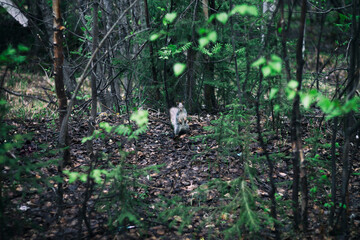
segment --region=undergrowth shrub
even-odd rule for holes
[[[212,121],[210,126],[205,127],[207,134],[194,137],[196,139],[201,139],[204,144],[216,140],[218,148],[216,150],[220,157],[219,162],[214,164],[224,165],[221,162],[229,163],[235,160],[240,163],[238,167],[242,169],[243,174],[239,177],[226,181],[219,178],[213,178],[193,191],[192,196],[186,203],[179,198],[170,199],[165,199],[158,205],[161,210],[160,220],[168,223],[170,227],[175,227],[181,233],[185,227],[191,224],[194,220],[194,216],[200,216],[197,232],[206,227],[209,239],[215,239],[219,237],[227,239],[232,239],[246,236],[249,238],[255,237],[263,227],[268,225],[272,226],[273,222],[269,214],[268,204],[260,199],[257,194],[257,186],[254,184],[256,179],[254,165],[260,160],[250,155],[250,144],[255,141],[254,131],[251,130],[251,110],[246,111],[242,105],[234,104],[226,106],[226,112],[220,115],[218,119]],[[200,154],[205,154],[214,150],[209,146],[206,151]],[[209,201],[216,203],[209,205]],[[209,165],[213,164],[209,161]],[[213,161],[213,158],[208,160]],[[211,156],[215,154],[208,154]]]
[[[54,159],[46,160],[46,158],[55,155],[54,151],[46,150],[46,145],[39,146],[38,151],[29,154],[25,154],[20,151],[26,143],[26,141],[32,139],[31,134],[24,135],[18,134],[14,134],[14,127],[5,124],[3,118],[7,110],[7,104],[4,100],[0,100],[0,190],[0,225],[1,239],[6,239],[17,235],[30,225],[36,228],[37,226],[33,224],[30,219],[23,214],[30,208],[27,203],[28,199],[36,194],[40,194],[47,186],[51,187],[53,183],[60,180],[56,177],[48,177],[42,169],[58,163],[58,159]]]
[[[121,231],[134,226],[139,227],[143,227],[142,216],[143,212],[151,212],[149,206],[144,202],[147,195],[147,186],[139,180],[145,178],[150,179],[150,172],[155,171],[162,166],[152,166],[140,169],[133,165],[126,162],[127,155],[135,153],[123,150],[124,142],[118,143],[120,156],[119,161],[115,164],[111,163],[109,154],[102,153],[101,159],[106,159],[102,163],[86,173],[77,172],[66,170],[63,172],[69,177],[69,184],[73,183],[78,180],[85,182],[91,181],[93,190],[91,192],[92,196],[96,198],[95,208],[99,213],[103,213],[107,218],[107,224],[110,230],[117,231]],[[136,140],[142,134],[146,132],[148,121],[148,112],[144,111],[138,111],[133,113],[130,119],[136,123],[137,128],[134,128],[130,125],[126,125],[112,126],[106,122],[99,123],[100,129],[95,131],[92,136],[84,138],[83,143],[90,140],[110,138],[115,135],[121,135],[126,137],[125,141]]]

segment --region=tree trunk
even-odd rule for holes
[[[316,68],[316,80],[315,78],[316,84],[316,88],[319,92],[319,77],[320,73],[319,70],[320,60],[321,42],[323,32],[323,28],[325,20],[326,14],[322,14],[321,16],[320,25],[320,31],[318,39],[317,48]]]
[[[195,85],[195,78],[194,73],[195,73],[193,65],[194,65],[196,53],[192,48],[190,48],[187,53],[187,77],[185,97],[187,108],[190,112],[194,113],[198,111],[198,107],[194,101]],[[194,44],[195,40],[195,30],[196,12],[198,4],[198,0],[196,0],[195,5],[192,22],[192,33],[191,40]]]
[[[88,136],[92,135],[94,131],[95,122],[97,110],[97,88],[96,67],[94,67],[94,64],[97,60],[96,53],[92,64],[93,70],[91,76],[91,83],[90,81],[91,89],[92,100],[91,115],[89,121],[89,127]],[[92,16],[93,20],[92,33],[92,53],[94,54],[95,51],[98,46],[98,12],[98,2],[95,0],[93,4],[93,11]],[[93,155],[92,143],[91,139],[89,142],[88,140],[88,146],[89,156]]]
[[[215,67],[209,56],[206,56],[206,64],[204,69],[206,74],[204,74],[205,78],[204,89],[204,98],[205,104],[207,111],[212,112],[214,112],[217,107],[215,93],[215,87],[212,85],[205,82],[212,82],[216,79],[214,79],[215,75],[214,73]],[[213,0],[203,0],[203,10],[205,17],[206,22],[209,18],[208,7],[210,7],[210,16],[215,13],[215,1]],[[215,26],[216,21],[212,21],[212,22]],[[210,44],[211,48],[212,44]]]
[[[63,35],[62,31],[64,28],[62,25],[61,13],[60,8],[60,0],[53,0],[53,14],[54,18],[53,22],[54,36],[53,34],[54,52],[54,68],[55,84],[56,94],[58,99],[59,109],[59,129],[61,125],[66,114],[67,104],[67,100],[65,92],[63,77],[63,62],[64,58],[63,51],[63,42],[62,35]],[[67,148],[64,152],[63,158],[64,164],[70,164],[70,152]],[[67,131],[65,134],[67,139],[66,143],[65,147],[69,146],[69,137]]]
[[[64,55],[63,57],[62,34],[62,30],[63,30],[60,7],[60,0],[53,0],[53,17],[54,15],[53,23],[54,35],[53,33],[54,55],[54,68],[55,84],[56,94],[58,99],[59,107],[59,127],[60,131],[59,135],[64,135],[64,141],[62,145],[60,142],[60,148],[65,148],[62,152],[62,159],[59,164],[58,169],[59,174],[61,178],[64,164],[70,164],[70,156],[69,143],[70,141],[67,129],[62,129],[61,127],[65,119],[67,107],[67,100],[64,87],[63,76],[63,63]],[[58,184],[58,213],[57,211],[58,216],[62,216],[63,200],[63,187],[60,181]]]
[[[45,43],[47,48],[50,49],[53,44],[54,33],[53,32],[53,26],[51,25],[52,19],[54,15],[52,13],[47,1],[43,0],[39,1],[39,6],[46,31],[46,39]],[[73,91],[74,91],[76,84],[75,80],[71,75],[70,63],[65,59],[63,53],[62,55],[62,62],[63,60],[62,67],[63,80],[65,87],[66,85],[65,92],[67,97],[70,98]],[[50,50],[49,56],[50,54],[53,58],[53,56]],[[62,37],[62,32],[61,34],[61,39]],[[60,7],[59,10],[60,12]]]
[[[281,35],[282,54],[282,55],[284,63],[285,63],[285,69],[287,80],[288,83],[291,79],[290,63],[289,60],[287,53],[287,33],[289,29],[285,29],[285,24],[284,5],[284,0],[279,0],[280,7],[281,11],[281,30],[282,28]],[[290,26],[289,22],[288,25],[289,26]]]
[[[237,57],[236,52],[235,39],[233,25],[232,17],[230,17],[230,23],[231,35],[231,39],[233,51],[233,56],[235,67],[235,72],[237,88],[238,97],[240,102],[245,102],[242,95],[240,84],[240,82],[238,70]],[[233,7],[232,0],[229,0],[230,10],[231,11]]]
[[[160,100],[161,95],[160,92],[160,88],[158,80],[156,67],[155,64],[155,59],[153,47],[153,44],[150,40],[149,45],[149,49],[151,64],[151,69],[153,81],[152,83],[154,87],[155,93],[155,99],[156,101]],[[146,25],[146,26],[149,30],[151,27],[149,16],[148,4],[147,0],[144,0],[144,6]]]
[[[191,48],[188,50],[187,59],[187,74],[186,93],[186,100],[187,110],[188,108],[190,112],[196,112],[195,108],[194,97],[194,89],[195,85],[194,68],[193,66],[196,52],[192,49]]]
[[[115,106],[116,112],[119,113],[120,111],[119,101],[121,98],[121,94],[120,90],[119,81],[116,81],[117,79],[114,69],[113,65],[111,64],[111,60],[115,58],[114,49],[112,49],[112,43],[113,39],[111,36],[107,41],[107,46],[108,52],[109,54],[107,59],[108,63],[108,76],[112,76],[111,87],[112,102],[111,107]],[[109,31],[113,22],[111,17],[113,12],[112,3],[110,0],[103,0],[106,14],[105,16],[106,26],[106,31]]]
[[[349,155],[351,146],[350,142],[354,133],[352,130],[353,122],[353,112],[349,112],[345,117],[344,123],[345,141],[343,148],[343,154],[342,158],[343,166],[342,178],[341,195],[341,208],[340,212],[341,220],[341,226],[342,236],[345,240],[348,236],[349,228],[348,223],[349,199],[348,201],[349,187],[349,182],[352,169],[352,161]],[[352,3],[353,10],[352,13],[352,27],[351,34],[352,39],[350,51],[350,64],[348,76],[347,97],[347,101],[351,100],[354,96],[359,83],[359,71],[360,67],[359,52],[359,30],[358,26],[359,24],[358,20],[359,10],[359,4],[357,0],[353,0]]]
[[[301,222],[301,229],[305,232],[307,228],[307,212],[308,204],[307,181],[307,175],[306,170],[304,153],[302,148],[301,129],[300,97],[298,93],[301,89],[303,68],[304,62],[302,53],[304,40],[305,19],[306,15],[307,7],[307,0],[302,0],[301,17],[299,31],[299,35],[297,43],[296,52],[296,64],[297,62],[296,80],[298,84],[296,97],[294,98],[293,105],[291,127],[291,135],[292,147],[294,154],[293,163],[294,179],[292,201],[293,199],[294,222],[296,230]],[[298,201],[299,187],[299,182],[301,187],[301,203],[300,216],[298,209],[299,205]]]
[[[274,179],[274,165],[272,161],[273,160],[271,160],[261,133],[262,132],[261,127],[260,110],[260,103],[262,87],[263,77],[262,73],[260,71],[259,75],[260,75],[259,85],[257,93],[256,104],[256,115],[257,125],[258,139],[260,143],[261,148],[264,150],[265,155],[268,166],[268,176],[270,180],[270,187],[269,195],[271,202],[271,217],[273,218],[274,222],[274,228],[276,239],[280,239],[280,236],[279,227],[277,223],[277,207],[276,203],[275,194],[277,191]]]

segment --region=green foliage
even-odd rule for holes
[[[28,201],[27,197],[31,196],[44,190],[45,185],[51,186],[50,181],[61,181],[57,177],[49,178],[43,173],[42,169],[49,166],[57,164],[58,160],[45,160],[44,157],[53,156],[54,152],[45,149],[48,146],[39,146],[40,150],[36,153],[33,153],[29,155],[19,154],[20,150],[25,144],[26,140],[33,140],[30,134],[27,135],[13,134],[13,127],[3,123],[3,119],[8,109],[7,104],[4,100],[0,100],[0,188],[0,230],[4,236],[10,237],[16,235],[17,231],[25,228],[30,221],[27,222],[17,217],[23,214],[21,210],[29,208],[24,201]]]
[[[272,54],[270,60],[267,61],[264,57],[261,57],[253,63],[252,64],[251,66],[253,67],[257,67],[262,66],[261,69],[262,73],[264,76],[265,77],[271,76],[275,76],[281,73],[282,66],[282,62],[281,58],[274,54]]]
[[[234,103],[226,106],[226,113],[224,114],[221,113],[219,118],[212,121],[210,126],[203,127],[209,133],[203,136],[198,136],[194,138],[201,138],[205,143],[208,139],[215,139],[219,147],[219,152],[226,158],[226,156],[233,155],[235,151],[240,151],[239,146],[244,146],[247,138],[246,138],[249,133],[245,133],[245,128],[249,125],[247,112],[244,111],[244,106]]]
[[[174,21],[177,16],[177,13],[175,12],[171,13],[167,13],[164,18],[163,20],[163,24],[166,26]]]
[[[179,47],[178,47],[175,45],[169,45],[160,49],[158,53],[160,59],[169,59],[170,55],[172,57],[176,57],[174,56],[180,53],[182,53],[190,49],[193,43],[189,42],[185,44]]]
[[[316,104],[323,112],[326,116],[326,120],[329,120],[335,117],[344,116],[351,111],[355,112],[359,112],[360,97],[354,97],[348,100],[346,100],[343,104],[339,99],[331,100],[320,93],[317,90],[313,89],[309,91],[305,90],[297,92],[298,82],[292,79],[288,84],[285,90],[288,100],[292,100],[297,94],[299,94],[301,102],[305,109],[309,109],[312,104]]]
[[[20,55],[29,51],[29,48],[21,44],[19,44],[17,48],[18,49],[13,48],[10,44],[7,49],[0,53],[0,66],[3,65],[8,65],[19,64],[25,61],[26,60],[26,56]]]
[[[255,204],[259,200],[256,196],[256,187],[254,184],[255,177],[251,166],[257,161],[255,158],[250,157],[250,153],[249,146],[255,138],[250,130],[250,119],[251,111],[244,110],[244,106],[237,104],[231,104],[225,107],[227,111],[216,120],[212,121],[210,126],[206,127],[207,135],[194,137],[202,139],[204,143],[209,142],[210,139],[215,139],[219,148],[216,150],[219,156],[222,156],[225,161],[230,157],[242,160],[243,164],[244,173],[243,177],[226,182],[219,179],[213,179],[195,190],[194,201],[198,200],[201,207],[201,201],[206,201],[206,197],[210,192],[214,191],[218,193],[221,204],[211,210],[211,216],[203,222],[215,224],[219,229],[226,229],[222,232],[227,240],[246,235],[253,236],[261,229],[261,223],[272,225],[273,221],[269,216],[267,211],[261,212],[257,210],[262,206]],[[203,206],[202,210],[207,211],[206,206]],[[217,164],[212,162],[210,164]],[[196,209],[193,211],[200,211]]]
[[[90,140],[100,138],[104,139],[106,135],[105,133],[109,133],[114,132],[118,134],[123,136],[127,136],[129,140],[132,139],[137,139],[139,135],[145,133],[147,128],[148,120],[148,112],[143,110],[139,110],[131,115],[130,120],[134,121],[136,123],[138,127],[137,129],[133,129],[130,125],[123,125],[123,124],[116,126],[111,126],[106,122],[102,122],[99,124],[100,128],[99,130],[95,130],[92,135],[92,136],[85,137],[82,139],[82,143],[84,143]]]
[[[181,75],[184,71],[186,68],[186,64],[180,63],[175,63],[173,67],[174,74],[176,77]]]
[[[170,228],[177,228],[177,229],[180,234],[182,233],[184,228],[190,224],[192,220],[192,218],[196,210],[200,209],[199,208],[190,206],[186,206],[188,205],[182,203],[182,199],[180,197],[176,196],[174,198],[170,199],[168,199],[164,197],[160,198],[163,200],[158,204],[158,209],[162,209],[159,213],[158,217],[159,221],[163,222],[168,223]]]
[[[240,5],[236,5],[232,10],[230,13],[230,15],[235,15],[233,14],[239,13],[241,15],[247,15],[254,16],[258,16],[258,11],[256,7],[255,6],[251,6],[244,4]]]
[[[207,32],[206,36],[199,38],[199,47],[200,49],[205,47],[205,46],[211,42],[216,43],[217,39],[217,35],[216,31],[212,31],[208,33]]]
[[[147,192],[145,185],[140,184],[139,179],[141,177],[149,176],[150,172],[157,171],[160,166],[152,166],[140,169],[136,166],[128,164],[124,161],[130,153],[120,149],[121,162],[114,166],[110,161],[97,167],[86,173],[65,170],[64,173],[67,176],[69,184],[79,181],[85,183],[89,181],[94,183],[94,190],[99,194],[99,199],[96,204],[98,212],[105,212],[108,217],[108,224],[111,229],[120,229],[129,224],[135,224],[140,227],[142,223],[140,220],[141,209],[147,205],[142,201]],[[127,140],[136,139],[142,134],[146,132],[148,121],[148,111],[139,110],[131,115],[130,120],[134,121],[137,126],[137,129],[130,125],[111,126],[108,122],[103,122],[99,123],[100,129],[95,131],[92,136],[83,138],[83,142],[99,138],[109,138],[112,134],[126,136]],[[103,156],[104,158],[109,156]]]

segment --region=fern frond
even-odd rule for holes
[[[198,48],[198,50],[202,53],[206,55],[211,56],[214,54],[212,53],[207,49],[205,48]]]
[[[228,54],[232,54],[233,50],[233,48],[231,44],[230,43],[226,43],[225,46],[225,50]]]
[[[189,50],[192,45],[192,42],[189,42],[187,43],[181,47],[182,52],[184,52],[188,50]]]
[[[217,54],[221,49],[222,48],[222,44],[218,42],[212,47],[212,52],[213,54]]]

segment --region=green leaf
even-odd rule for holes
[[[20,44],[18,46],[18,50],[21,52],[26,52],[30,50],[29,48],[24,45]]]
[[[258,11],[256,7],[255,6],[251,6],[244,4],[240,5],[236,5],[232,10],[230,14],[230,15],[234,15],[235,13],[239,13],[241,15],[247,15],[254,16],[258,16]]]
[[[200,35],[203,35],[207,33],[208,31],[208,29],[204,28],[200,28],[198,31]]]
[[[68,175],[69,179],[69,182],[70,184],[76,181],[79,175],[79,173],[77,172],[71,172],[67,170],[64,170],[63,173],[67,175]]]
[[[148,124],[148,111],[143,110],[139,110],[135,112],[131,115],[130,120],[135,121],[138,126],[140,127],[144,126]]]
[[[270,100],[274,98],[279,90],[278,88],[273,88],[270,90],[269,97]]]
[[[296,91],[289,88],[288,88],[284,91],[286,91],[287,99],[290,100],[294,99],[294,98],[296,95]]]
[[[323,176],[322,174],[320,178],[323,180],[324,180],[328,179],[327,175],[324,174]]]
[[[302,104],[303,104],[305,109],[309,109],[312,102],[312,97],[308,94],[302,94],[301,99]]]
[[[292,80],[288,83],[287,87],[291,89],[296,89],[298,86],[299,85],[297,81],[293,80]]]
[[[167,13],[164,18],[163,23],[165,25],[166,25],[173,22],[177,16],[177,13],[175,12],[173,13]]]
[[[101,184],[102,182],[101,173],[103,172],[99,169],[94,169],[91,174],[91,176],[97,184]]]
[[[328,114],[332,111],[334,107],[334,103],[329,100],[328,98],[321,96],[319,98],[318,104],[317,104],[321,109],[324,113]]]
[[[217,14],[216,15],[216,19],[223,24],[227,24],[226,23],[228,19],[228,14],[224,12],[221,13]]]
[[[271,72],[276,73],[280,73],[282,68],[282,66],[281,62],[276,62],[270,61],[268,64],[271,69],[274,70]]]
[[[250,65],[253,67],[257,67],[265,63],[266,63],[266,59],[263,57],[261,57]]]
[[[264,76],[265,77],[269,76],[272,72],[270,67],[267,65],[263,66],[261,69],[262,73]]]
[[[149,40],[152,41],[153,41],[157,40],[160,36],[160,34],[156,34],[158,33],[154,34],[151,35]]]
[[[247,10],[247,14],[250,15],[254,16],[258,16],[258,11],[256,7],[254,6],[248,6]]]
[[[207,37],[203,37],[199,39],[199,47],[202,48],[206,46],[209,42],[209,39]]]
[[[110,124],[106,122],[102,122],[99,124],[100,128],[104,129],[107,133],[110,133],[112,130],[113,128],[114,127],[110,126]]]
[[[214,44],[217,40],[217,32],[215,31],[213,31],[209,33],[207,37],[209,41],[213,42]]]
[[[310,193],[316,193],[317,191],[317,187],[314,187],[310,189]]]
[[[274,62],[280,62],[281,64],[282,60],[279,56],[278,56],[274,54],[271,55],[271,60]]]
[[[82,138],[81,142],[84,143],[93,139],[93,136],[90,136]]]
[[[173,70],[176,77],[182,74],[186,68],[186,64],[180,63],[175,63],[173,67]]]
[[[243,4],[241,5],[236,5],[232,10],[230,14],[232,15],[236,13],[239,13],[241,15],[245,15],[246,11],[247,5]]]
[[[280,105],[279,104],[275,104],[277,105],[274,105],[274,112],[277,113],[280,109]]]
[[[79,179],[81,180],[79,181],[86,182],[87,181],[88,175],[86,174],[82,174],[83,175],[80,175]]]

